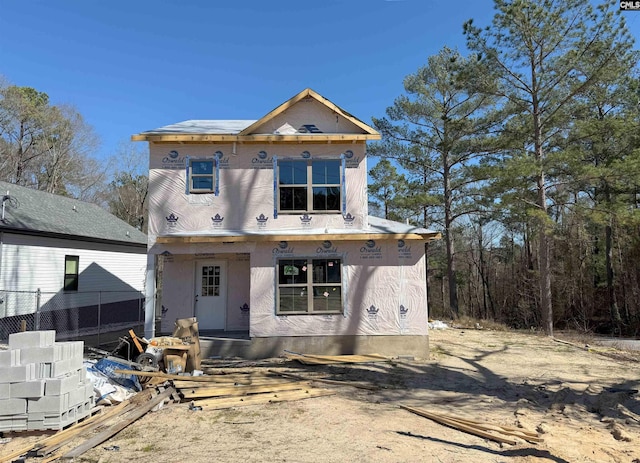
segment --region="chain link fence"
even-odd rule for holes
[[[139,291],[105,291],[71,292],[17,291],[0,290],[0,342],[6,342],[9,334],[23,330],[56,330],[57,339],[70,339],[84,336],[97,335],[99,340],[101,334],[120,330],[124,328],[144,324],[144,294]]]

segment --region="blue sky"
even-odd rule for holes
[[[132,134],[188,119],[257,119],[308,86],[369,124],[372,117],[383,116],[386,108],[403,92],[402,81],[445,45],[465,50],[461,24],[471,17],[477,25],[488,25],[494,13],[492,0],[301,0],[203,0],[179,1],[2,0],[0,14],[0,74],[12,84],[32,87],[49,94],[52,103],[73,104],[102,139],[99,158],[116,154],[119,144],[127,142]],[[625,12],[631,33],[640,40],[640,12]]]

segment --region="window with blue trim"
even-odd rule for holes
[[[341,208],[341,200],[343,193],[341,183],[341,174],[342,164],[340,159],[316,159],[312,160],[279,160],[277,165],[278,173],[278,212],[332,212],[339,213]]]
[[[187,176],[188,176],[188,189],[189,193],[214,193],[216,184],[215,177],[216,176],[215,161],[213,158],[202,159],[194,158],[190,158],[189,161]]]

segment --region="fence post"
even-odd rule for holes
[[[99,347],[101,344],[101,315],[101,291],[99,291],[98,294],[98,317],[97,321],[98,327],[97,333],[98,331],[97,339],[97,343]]]
[[[37,332],[40,328],[40,320],[41,298],[41,291],[39,287],[36,292],[36,311],[35,315],[34,328]]]

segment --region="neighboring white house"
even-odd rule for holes
[[[379,353],[425,355],[428,347],[425,242],[440,236],[434,231],[368,216],[366,141],[380,139],[378,132],[312,90],[306,89],[258,120],[192,120],[133,135],[132,140],[150,142],[149,273],[155,256],[164,256],[161,331],[170,333],[177,318],[197,317],[201,331],[245,331],[252,341],[251,356],[262,357],[281,354],[282,349],[316,353]],[[151,284],[147,284],[148,312],[153,309]],[[147,312],[146,335],[150,335],[152,316]]]
[[[0,339],[5,339],[21,319],[29,322],[28,329],[56,329],[57,333],[78,334],[94,331],[99,326],[131,324],[140,321],[140,307],[143,303],[146,260],[146,235],[96,205],[0,181],[0,195],[2,202],[0,217]]]

